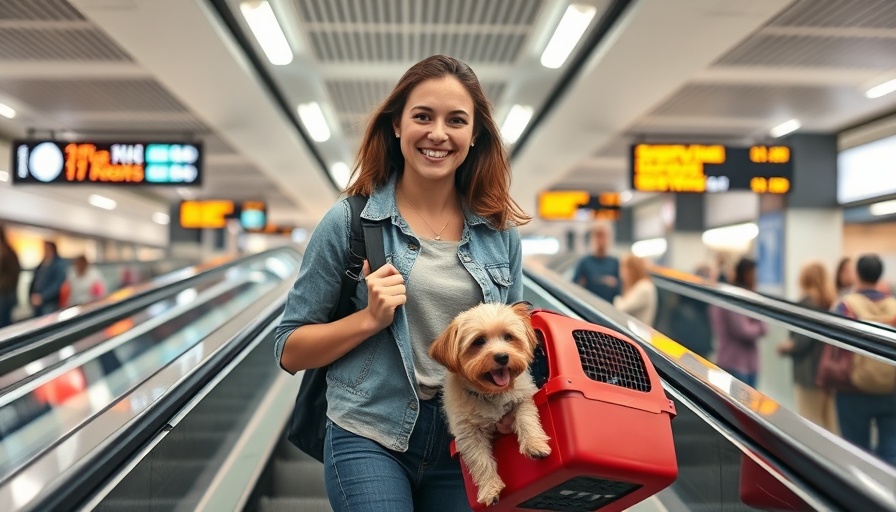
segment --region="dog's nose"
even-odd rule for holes
[[[506,365],[508,363],[509,359],[509,355],[504,353],[500,353],[502,354],[495,354],[494,359],[498,364],[502,365]]]

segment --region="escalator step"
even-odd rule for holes
[[[281,497],[326,497],[326,492],[324,483],[323,466],[316,461],[309,461],[275,460],[273,467],[273,495]]]
[[[286,498],[274,498],[262,497],[259,503],[258,512],[294,512],[298,511],[305,512],[334,512],[326,498],[296,498],[292,497]]]

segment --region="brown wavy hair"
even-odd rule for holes
[[[827,310],[831,308],[836,300],[836,293],[833,283],[828,276],[828,272],[825,266],[819,262],[810,262],[803,267],[800,273],[799,280],[799,285],[814,305],[822,309]]]
[[[349,195],[370,195],[378,188],[384,185],[392,174],[403,172],[404,162],[399,140],[394,137],[394,126],[399,120],[411,91],[423,81],[451,76],[460,82],[472,97],[474,105],[473,146],[455,174],[455,188],[473,212],[485,218],[497,229],[504,229],[512,225],[523,225],[531,219],[509,195],[511,175],[509,160],[498,128],[492,116],[492,105],[486,97],[476,75],[468,65],[457,59],[442,55],[435,55],[422,60],[406,71],[387,98],[372,114],[361,143],[352,173],[355,180],[345,192]]]

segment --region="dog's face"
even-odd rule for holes
[[[462,377],[482,393],[500,393],[512,388],[514,379],[527,369],[534,357],[534,351],[537,341],[530,320],[528,304],[519,303],[512,306],[501,304],[481,304],[459,314],[430,347],[430,356],[453,373]]]

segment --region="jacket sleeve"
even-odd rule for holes
[[[284,314],[275,332],[275,355],[278,365],[287,338],[295,329],[308,324],[323,324],[331,321],[330,316],[339,299],[348,246],[350,211],[347,201],[342,200],[332,207],[324,216],[312,234],[303,255],[298,276],[292,288],[288,293]]]
[[[731,312],[727,312],[728,328],[729,332],[734,338],[743,343],[750,344],[755,344],[758,339],[767,333],[767,328],[765,323],[738,313]]]
[[[44,281],[42,289],[37,291],[41,296],[43,302],[53,302],[59,300],[60,292],[63,284],[67,278],[67,269],[65,264],[59,260],[48,266],[46,270],[48,274],[47,279]]]

